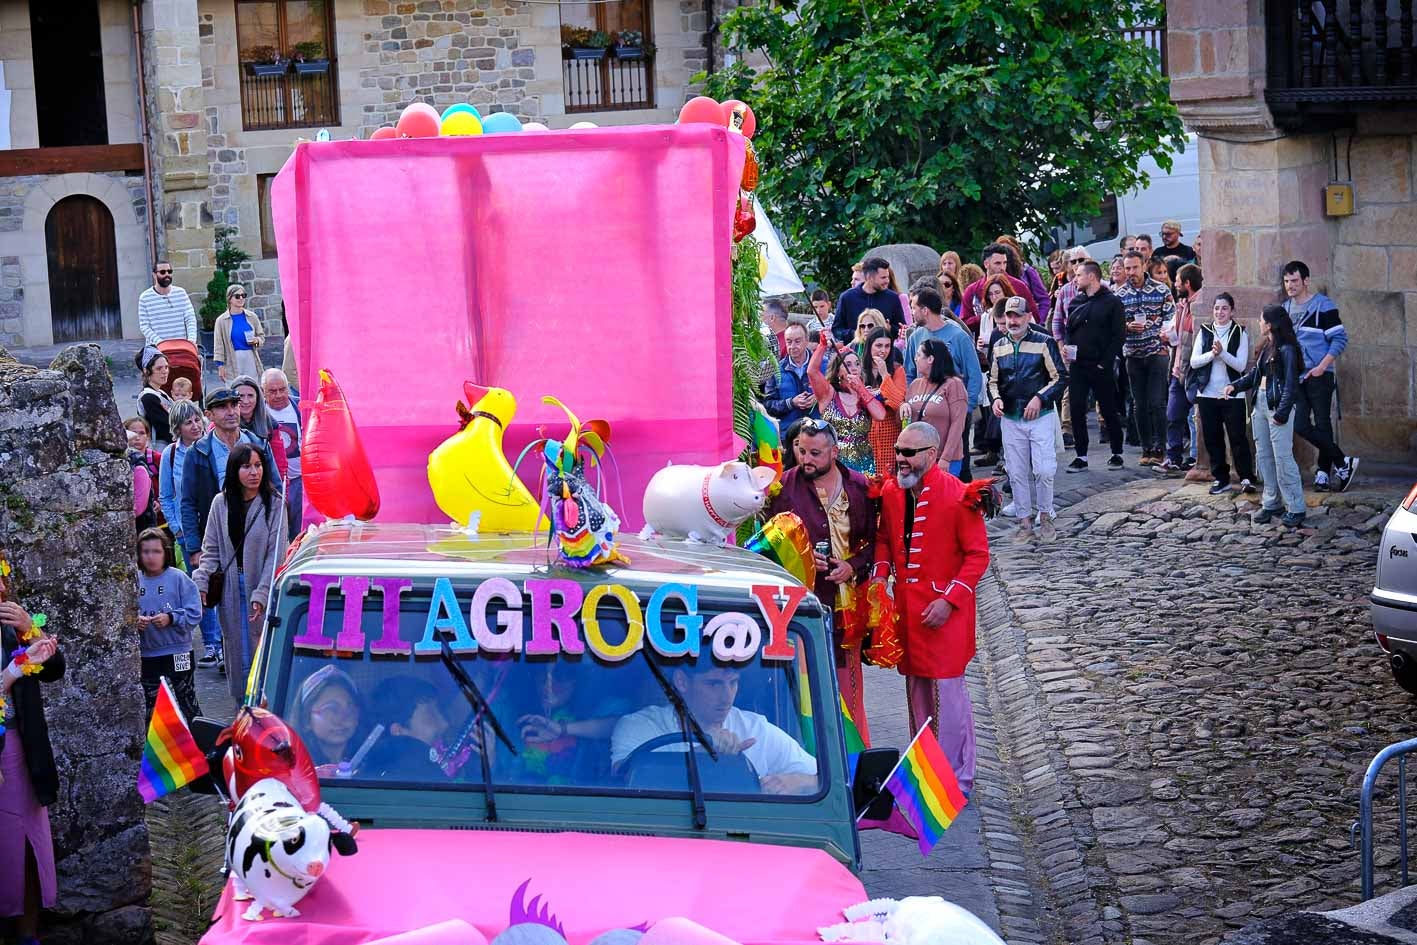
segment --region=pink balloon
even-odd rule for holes
[[[387,126],[376,129],[371,135],[369,140],[377,140],[394,139],[399,137],[398,131],[392,126]]]
[[[425,103],[412,103],[404,109],[396,125],[397,132],[400,137],[438,137],[440,130],[440,117],[436,109]]]
[[[682,108],[679,114],[678,120],[680,124],[696,123],[725,124],[725,118],[723,110],[718,102],[705,96],[699,96],[689,100]]]

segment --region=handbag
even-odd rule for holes
[[[208,584],[206,596],[206,607],[213,608],[219,606],[223,598],[225,582],[225,572],[223,568],[219,568],[208,575]]]

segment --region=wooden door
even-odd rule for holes
[[[55,342],[122,338],[122,331],[114,225],[110,212],[100,200],[86,195],[72,195],[57,202],[48,214],[45,227],[53,334]]]

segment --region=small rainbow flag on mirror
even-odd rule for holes
[[[954,772],[926,721],[883,786],[895,796],[897,807],[905,818],[917,829],[920,852],[926,857],[967,803]]]
[[[171,691],[167,678],[163,677],[149,726],[137,780],[137,788],[145,803],[150,803],[208,773],[209,767],[205,757],[197,745]]]

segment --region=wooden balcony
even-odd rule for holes
[[[1167,54],[1166,29],[1164,25],[1139,27],[1119,30],[1121,37],[1126,40],[1138,40],[1149,49],[1156,51],[1159,56],[1160,68],[1163,75],[1169,75]]]
[[[1376,111],[1396,104],[1417,107],[1417,65],[1414,61],[1414,0],[1268,0],[1266,37],[1268,61],[1265,98],[1276,121],[1287,127],[1324,127],[1348,122],[1355,111]]]
[[[0,178],[20,176],[89,172],[94,173],[116,171],[142,171],[144,167],[142,147],[139,143],[110,145],[54,147],[0,151]]]

